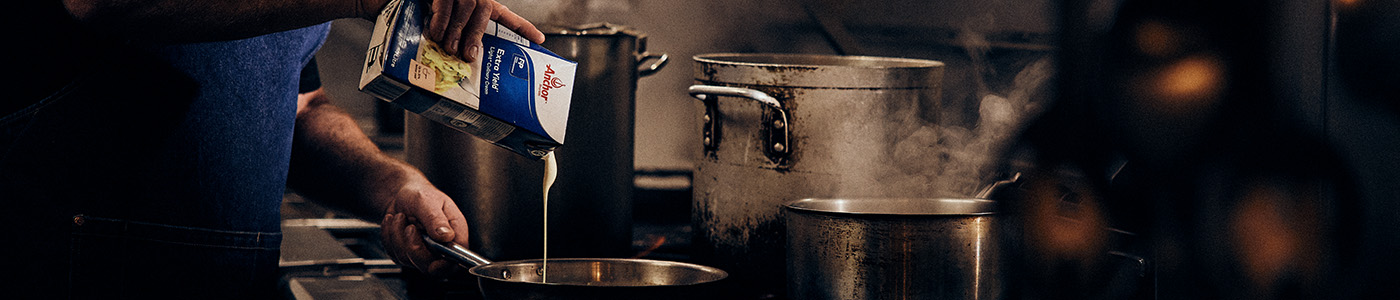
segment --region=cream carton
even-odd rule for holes
[[[494,22],[488,24],[477,62],[467,63],[442,51],[438,45],[423,36],[430,11],[426,0],[391,0],[379,16],[367,51],[366,60],[360,83],[360,90],[399,105],[407,110],[526,156],[539,158],[563,143],[571,99],[576,64],[561,57]]]

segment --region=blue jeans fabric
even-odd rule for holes
[[[135,299],[162,298],[209,299],[267,299],[276,297],[278,251],[281,240],[281,233],[228,231],[140,222],[80,215],[74,217],[70,251],[71,260],[68,285],[73,298],[100,299],[131,297]]]

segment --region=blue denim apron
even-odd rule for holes
[[[90,49],[94,56],[63,89],[17,112],[0,117],[0,229],[5,243],[6,270],[18,272],[19,278],[3,284],[7,294],[50,299],[98,298],[105,299],[264,299],[278,296],[278,257],[281,238],[279,208],[290,156],[299,71],[321,45],[330,24],[235,41],[152,47],[126,46]]]

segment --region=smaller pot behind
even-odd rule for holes
[[[985,198],[1020,179],[1018,174],[1007,180],[999,181],[982,190],[973,198],[872,198],[850,199],[803,199],[786,204],[784,217],[787,237],[787,295],[793,299],[997,299],[1002,295],[1000,251],[996,227],[995,202]]]
[[[860,199],[803,199],[785,205],[787,237],[787,295],[793,299],[997,299],[1002,292],[1000,254],[995,228],[995,202],[983,199],[912,198],[907,199],[864,198]]]

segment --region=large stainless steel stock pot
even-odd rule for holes
[[[900,163],[891,158],[897,141],[911,132],[935,120],[944,65],[937,61],[897,58],[791,54],[707,54],[694,57],[694,76],[697,82],[688,92],[705,103],[701,138],[705,156],[697,162],[692,219],[695,230],[696,258],[702,263],[730,271],[733,283],[746,293],[782,294],[784,283],[784,231],[780,213],[783,204],[802,198],[875,197],[902,197],[928,194],[892,185],[896,182],[908,183],[890,168]]]

